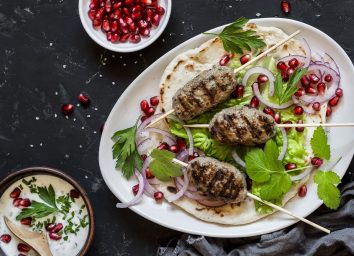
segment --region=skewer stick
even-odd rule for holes
[[[300,33],[300,30],[297,30],[297,31],[287,37],[271,47],[264,52],[252,59],[248,62],[244,64],[238,68],[234,70],[234,73],[237,73],[246,67],[250,65],[255,62],[264,57],[269,53],[278,47],[282,45],[295,36]],[[145,127],[148,128],[159,122],[164,119],[169,115],[173,113],[175,109],[171,109],[164,114],[158,118],[154,120],[149,124]]]
[[[275,209],[291,216],[301,221],[305,222],[305,223],[314,227],[328,234],[330,233],[330,230],[323,227],[300,216],[296,215],[289,211],[281,207],[270,202],[266,201],[255,195],[248,192],[247,191],[247,196],[253,199],[269,206]],[[177,159],[173,159],[172,161],[177,164],[182,165],[180,166],[186,167],[189,165],[188,164]]]
[[[279,42],[268,49],[264,52],[252,59],[248,62],[240,67],[234,70],[234,73],[237,73],[244,68],[252,64],[260,59],[264,57],[269,53],[286,42],[300,33],[300,30],[297,30],[297,31],[285,38]]]
[[[282,128],[302,127],[344,127],[349,127],[354,126],[354,123],[312,123],[296,124],[298,123],[289,124],[283,123],[285,124],[276,124],[277,127]],[[184,125],[184,127],[195,128],[209,128],[209,124],[193,124],[189,125]]]

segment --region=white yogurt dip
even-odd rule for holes
[[[0,247],[7,256],[16,256],[20,253],[17,248],[18,244],[22,242],[9,231],[4,222],[4,216],[6,216],[15,223],[31,231],[41,231],[46,232],[50,248],[53,256],[65,256],[69,255],[74,256],[79,254],[83,247],[87,239],[89,230],[89,223],[88,212],[85,203],[81,196],[74,199],[69,196],[70,191],[74,189],[72,185],[63,179],[49,175],[34,175],[24,178],[28,181],[33,180],[29,185],[20,180],[11,185],[2,195],[0,199],[0,237],[4,234],[10,234],[12,239],[9,243],[0,242]],[[21,189],[21,193],[19,197],[23,199],[30,199],[32,204],[29,208],[33,207],[33,200],[42,203],[46,203],[38,194],[31,192],[30,187],[44,187],[49,188],[49,184],[54,188],[56,204],[59,210],[44,217],[33,220],[30,226],[21,224],[16,218],[25,208],[21,207],[15,207],[13,203],[14,199],[10,197],[11,192],[17,187]],[[49,223],[53,223],[53,217],[56,224],[63,224],[62,230],[54,235],[58,235],[62,238],[58,240],[51,239],[45,227],[49,219]],[[62,202],[71,203],[70,207],[65,212]],[[25,255],[32,256],[39,256],[35,251],[31,250]]]

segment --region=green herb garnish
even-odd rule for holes
[[[321,171],[322,170],[316,172],[314,176],[314,182],[319,185],[318,186],[317,192],[318,196],[324,203],[327,207],[334,210],[338,208],[340,204],[340,192],[338,188],[335,186],[341,182],[340,178],[335,172],[331,171],[325,171],[327,172]]]
[[[151,155],[150,155],[153,159],[150,164],[149,167],[152,174],[158,179],[162,181],[167,181],[171,179],[171,177],[177,177],[182,175],[181,168],[178,164],[173,163],[172,160],[175,156],[175,154],[166,150],[162,150],[154,149],[151,153]]]
[[[111,139],[113,140],[114,144],[112,148],[113,153],[113,157],[116,161],[116,168],[120,168],[122,170],[123,174],[126,178],[130,178],[134,173],[134,168],[141,169],[143,162],[137,150],[135,138],[137,129],[137,122],[135,125],[129,128],[115,132]]]
[[[314,132],[312,137],[311,140],[311,145],[313,153],[315,156],[323,159],[329,160],[330,158],[330,147],[328,144],[328,139],[324,129],[322,128],[324,127],[318,127]]]
[[[21,220],[28,217],[32,217],[33,219],[37,219],[45,217],[51,214],[59,211],[59,209],[58,208],[54,208],[44,203],[39,202],[35,201],[32,201],[31,206],[27,208],[22,209],[21,213],[16,217],[16,220]]]
[[[224,49],[228,52],[233,53],[243,54],[243,50],[251,51],[254,49],[263,49],[266,45],[256,32],[252,30],[243,30],[243,28],[249,20],[247,18],[241,17],[235,21],[231,24],[225,27],[222,32],[218,34],[214,33],[203,33],[205,34],[209,34],[218,36],[221,40],[223,44]]]

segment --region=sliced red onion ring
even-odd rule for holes
[[[303,38],[302,37],[302,42],[303,42],[302,46],[303,46],[305,52],[306,60],[305,59],[303,67],[305,68],[309,67],[311,60],[311,48],[309,46],[308,42]]]
[[[184,195],[189,198],[195,200],[206,200],[210,199],[206,196],[202,196],[204,195],[199,194],[199,192],[193,192],[188,190],[192,187],[193,191],[195,189],[195,190],[197,189],[193,187],[189,185],[188,189],[186,190],[188,191],[185,191]],[[175,184],[178,190],[181,190],[182,186],[182,184],[180,184],[177,180],[176,178],[175,180]]]
[[[118,208],[127,208],[136,204],[140,202],[142,198],[143,193],[145,188],[146,181],[146,177],[140,173],[136,171],[136,174],[138,178],[139,184],[139,189],[137,193],[131,201],[124,203],[117,203],[116,206]]]
[[[284,158],[287,150],[288,144],[288,139],[287,134],[285,128],[279,128],[282,134],[283,140],[283,145],[281,151],[279,155],[278,160],[282,161]]]
[[[339,67],[335,61],[332,56],[327,53],[324,53],[329,57],[330,61],[329,59],[329,64],[330,68],[331,68],[337,72],[340,77],[340,71]]]
[[[181,188],[177,193],[173,195],[166,198],[168,202],[172,202],[177,200],[182,197],[187,190],[189,183],[188,175],[186,173],[186,168],[184,168],[183,171],[184,178],[183,180],[183,184]]]
[[[158,128],[147,128],[143,130],[145,131],[143,132],[147,131],[145,132],[152,132],[157,133],[163,135],[165,140],[169,140],[170,143],[175,144],[175,139],[176,139],[173,135],[166,131]]]
[[[291,100],[281,105],[278,105],[270,102],[265,99],[264,99],[259,90],[259,88],[258,83],[254,83],[252,87],[253,87],[253,92],[254,90],[255,95],[259,100],[261,102],[265,105],[270,107],[274,109],[285,109],[293,105],[293,100]]]
[[[250,69],[246,72],[242,81],[242,83],[245,87],[247,84],[247,82],[252,75],[255,74],[263,74],[267,76],[269,81],[269,96],[273,96],[274,94],[274,84],[275,78],[272,72],[271,72],[267,69],[263,67],[256,66],[256,67]]]
[[[301,102],[303,101],[299,101],[299,105],[302,107],[304,112],[311,115],[315,114],[316,112],[312,107],[311,105],[306,105]]]
[[[144,128],[151,122],[162,115],[164,113],[158,113],[160,114],[156,114],[150,117],[145,120],[138,126],[136,134],[136,141],[139,141],[140,137],[139,137]]]
[[[177,184],[178,182],[179,187],[183,186],[184,182],[184,181],[181,177],[177,177],[176,180]],[[197,188],[195,186],[189,185],[187,190],[191,192],[197,192]]]
[[[150,144],[152,140],[151,138],[148,138],[144,140],[139,143],[139,145],[137,145],[137,149],[139,154],[141,155],[145,153],[151,145]]]
[[[225,205],[226,205],[226,203],[222,201],[216,200],[198,200],[197,202],[205,206],[210,207],[221,207]]]
[[[187,150],[185,149],[181,151],[176,157],[176,159],[181,160],[179,161],[187,162],[188,160],[188,156],[189,154]]]
[[[159,185],[160,183],[160,181],[158,179],[154,178],[149,178],[151,179],[147,179],[148,183],[151,185]]]
[[[234,150],[230,153],[232,153],[232,156],[236,163],[238,163],[240,166],[245,167],[246,167],[246,164],[245,163],[240,157],[237,153],[236,150]]]
[[[141,176],[142,174],[146,181],[145,183],[145,187],[144,191],[148,196],[153,198],[153,196],[156,191],[156,189],[152,187],[148,181],[147,182],[146,175],[146,171],[152,159],[150,156],[146,158],[143,164],[143,166],[141,172]],[[138,172],[134,173],[137,175],[140,173]]]
[[[305,177],[311,173],[311,170],[314,168],[311,166],[307,168],[304,170],[305,171],[295,176],[290,176],[291,181],[295,181],[303,179]]]

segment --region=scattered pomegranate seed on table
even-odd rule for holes
[[[74,109],[74,105],[70,104],[63,104],[61,110],[64,115],[70,115],[73,111]]]
[[[80,93],[78,97],[79,101],[83,107],[84,105],[85,107],[89,105],[90,100],[86,94],[82,93]]]
[[[291,6],[289,2],[290,1],[284,0],[282,0],[281,3],[281,9],[283,12],[283,13],[287,15],[288,14],[291,12]]]
[[[306,185],[302,185],[299,189],[298,191],[298,195],[301,197],[305,197],[307,193],[307,186]]]
[[[4,234],[0,236],[0,241],[2,241],[4,243],[8,244],[11,240],[12,239],[11,235],[7,234]]]

